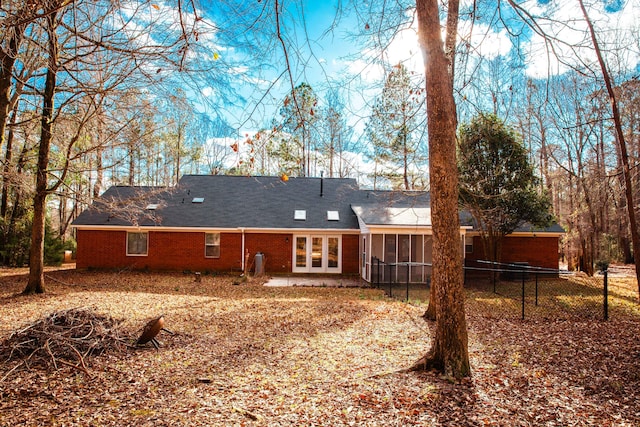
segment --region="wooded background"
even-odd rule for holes
[[[357,86],[354,75],[328,77],[308,83],[295,63],[310,62],[292,33],[304,29],[312,19],[298,3],[222,1],[215,4],[93,1],[39,0],[3,2],[0,8],[0,143],[1,157],[0,252],[3,266],[27,265],[38,198],[45,200],[47,262],[58,262],[64,248],[74,249],[70,222],[110,185],[172,186],[186,173],[315,176],[357,178],[364,188],[428,189],[428,164],[424,75],[390,59],[387,49],[396,35],[413,26],[415,2],[373,2],[336,8],[335,19],[326,27],[326,35],[347,38],[363,55],[357,59],[370,61],[385,70],[384,77],[374,85]],[[638,70],[639,24],[623,25],[622,13],[637,12],[637,6],[597,1],[587,5],[583,16],[575,3],[575,21],[559,22],[555,19],[562,5],[526,5],[510,2],[479,2],[461,7],[453,86],[459,123],[467,123],[480,112],[493,113],[519,134],[540,179],[540,190],[550,195],[554,217],[567,230],[559,255],[570,267],[592,273],[597,261],[633,262],[621,141],[626,148],[632,196],[639,199],[640,113]],[[512,48],[500,55],[483,55],[480,49],[496,40],[477,41],[484,28],[490,28],[512,42]],[[595,52],[601,50],[612,86],[624,140],[616,133],[609,94]],[[534,35],[545,43],[546,54],[536,56],[517,48]],[[563,71],[534,77],[528,70],[536,60],[558,65]],[[356,109],[351,101],[355,91],[370,93],[368,103]],[[269,82],[247,93],[247,82],[261,77]],[[592,24],[598,45],[594,45],[587,24]]]

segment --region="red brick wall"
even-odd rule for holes
[[[124,268],[162,270],[221,271],[219,272],[240,271],[242,266],[242,233],[221,233],[220,258],[205,258],[205,232],[149,232],[149,248],[147,256],[126,256],[126,231],[77,230],[77,268]],[[249,265],[252,272],[255,254],[261,251],[264,255],[265,271],[271,273],[291,273],[293,234],[245,233],[245,250],[249,250]],[[357,274],[359,270],[359,240],[357,235],[345,235],[342,240],[343,274]]]
[[[530,266],[558,269],[559,265],[558,245],[559,241],[558,237],[532,237],[508,236],[502,241],[501,262],[507,263],[518,262],[527,262]],[[481,237],[474,235],[473,242],[473,253],[466,253],[466,261],[481,260],[486,260],[483,249]]]
[[[249,250],[250,258],[249,264],[251,271],[254,271],[253,261],[256,253],[261,251],[263,254],[264,267],[266,272],[277,273],[285,273],[291,271],[292,248],[292,234],[247,233],[245,236],[245,248]]]
[[[241,271],[242,265],[241,233],[220,233],[220,258],[205,258],[205,232],[149,232],[149,247],[150,269],[161,270],[222,271]]]
[[[77,230],[76,237],[77,243],[76,268],[116,268],[127,267],[135,265],[135,261],[145,261],[144,258],[132,257],[129,260],[126,256],[126,231],[99,231]],[[145,268],[143,265],[138,268]]]
[[[222,233],[220,239],[221,249],[219,258],[205,258],[205,232],[149,232],[149,248],[147,256],[126,256],[126,231],[109,231],[77,230],[77,255],[76,264],[77,268],[124,268],[162,270],[240,271],[242,265],[241,234],[237,233]]]

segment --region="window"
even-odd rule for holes
[[[307,268],[306,258],[307,260],[307,240],[306,236],[296,236],[295,264],[296,268]]]
[[[339,268],[339,242],[340,244],[339,238],[335,237],[328,237],[327,241],[328,259],[328,265],[327,263],[328,268]]]
[[[306,220],[306,210],[295,210],[294,213],[294,220],[299,220],[303,221]]]
[[[205,233],[205,257],[210,258],[218,258],[220,255],[220,233]]]
[[[315,268],[319,268],[323,267],[323,244],[324,240],[323,237],[315,237],[315,236],[311,238],[312,243],[311,266]]]
[[[192,199],[192,203],[200,204],[204,202],[204,197],[195,197]]]
[[[472,253],[473,253],[473,241],[471,240],[472,241],[467,241],[465,245],[465,253],[469,254]]]
[[[153,203],[151,203],[146,206],[147,211],[148,210],[156,210],[159,206],[160,205]]]
[[[327,211],[327,219],[330,221],[339,221],[339,212],[337,211]]]
[[[127,232],[127,256],[146,256],[148,252],[148,232]]]

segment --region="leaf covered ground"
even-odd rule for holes
[[[640,315],[632,292],[613,299],[608,322],[592,316],[562,316],[547,312],[520,320],[515,300],[496,295],[479,286],[467,289],[467,311],[472,378],[454,382],[433,372],[419,373],[404,371],[430,347],[430,326],[421,319],[426,306],[387,299],[380,290],[357,288],[303,287],[266,288],[261,280],[253,279],[238,284],[237,277],[205,276],[197,283],[192,275],[124,272],[48,271],[45,295],[19,296],[27,277],[19,271],[1,270],[0,291],[0,362],[0,425],[5,426],[423,426],[640,426]],[[8,338],[55,313],[78,308],[118,322],[119,341],[133,343],[148,320],[163,313],[169,331],[159,333],[160,348],[120,346],[74,360],[75,351],[67,352],[66,363],[40,365],[5,353],[15,342]],[[43,359],[57,355],[42,353]]]

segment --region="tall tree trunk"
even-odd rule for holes
[[[420,40],[424,54],[429,142],[431,204],[433,231],[433,267],[432,290],[436,289],[436,316],[435,335],[432,346],[428,353],[415,364],[412,369],[437,369],[452,377],[458,378],[470,375],[467,328],[464,307],[463,272],[458,213],[458,180],[456,158],[456,127],[455,106],[451,81],[448,71],[449,66],[442,42],[437,0],[416,0]],[[457,0],[449,4],[448,14],[457,14]]]
[[[334,165],[333,167],[335,153],[334,144],[334,139],[335,138],[331,137],[329,151],[329,178],[333,178],[334,176]]]
[[[18,186],[14,192],[14,196],[11,215],[7,229],[7,235],[12,236],[15,231],[18,219],[24,215],[24,208],[22,204],[22,189]],[[16,164],[16,176],[19,177],[23,174],[25,169],[29,152],[29,148],[26,142],[24,143]]]
[[[6,143],[6,149],[4,161],[2,184],[2,191],[0,205],[0,218],[3,224],[3,232],[0,238],[0,248],[4,254],[0,257],[0,261],[3,265],[7,265],[9,257],[6,247],[13,233],[13,228],[7,222],[8,217],[9,191],[11,183],[16,177],[15,175],[17,172],[11,173],[11,166],[13,159],[13,145],[14,133],[11,125],[7,134]],[[10,120],[11,124],[15,123],[17,114],[15,109]],[[14,213],[17,208],[14,204]]]
[[[459,18],[459,0],[449,0],[448,4],[447,23],[446,22],[447,29],[444,50],[445,56],[448,62],[447,67],[451,87],[453,89],[455,73],[455,57],[457,41],[457,29]],[[430,292],[429,304],[426,311],[423,316],[427,320],[435,320],[436,316],[436,306],[437,297],[436,295],[437,289],[432,286]],[[457,113],[455,103],[453,100],[453,105],[454,133],[457,128]]]
[[[8,31],[6,36],[8,40],[6,49],[0,49],[0,60],[1,64],[0,71],[0,148],[6,143],[6,148],[5,161],[3,169],[2,197],[0,210],[2,218],[6,220],[8,197],[9,183],[8,179],[11,161],[12,149],[12,138],[8,137],[6,141],[4,140],[7,134],[6,129],[12,104],[11,99],[11,89],[13,72],[16,59],[21,42],[23,38],[24,25],[19,25],[14,27],[13,31]],[[12,121],[15,122],[16,116],[15,110],[12,116]]]
[[[15,124],[17,116],[17,111],[14,109],[10,119],[10,126],[6,138],[6,146],[3,171],[2,190],[0,206],[0,217],[5,220],[7,219],[8,202],[9,190],[12,182],[11,165],[13,161],[13,144],[14,136],[13,125]],[[4,135],[5,130],[2,131]]]
[[[43,108],[41,120],[41,131],[36,174],[36,182],[33,208],[34,208],[29,262],[30,268],[28,283],[23,293],[27,294],[34,293],[44,293],[44,245],[46,210],[46,200],[48,193],[48,173],[50,146],[51,145],[54,110],[54,99],[55,95],[58,61],[58,43],[55,31],[57,15],[56,10],[46,17],[47,22],[49,58],[43,97]]]
[[[95,161],[96,179],[91,192],[91,198],[95,199],[99,197],[102,189],[103,175],[103,166],[102,157],[103,155],[102,140],[97,143],[99,144],[98,148],[95,153]],[[99,119],[98,129],[102,128],[101,127]],[[97,138],[101,138],[99,135]]]
[[[137,153],[136,144],[138,142],[130,141],[129,157],[128,172],[128,186],[134,186],[135,180],[135,158]]]
[[[411,186],[409,182],[408,171],[409,160],[408,156],[409,156],[407,144],[407,136],[406,132],[403,132],[403,183],[405,190],[411,190]]]
[[[640,234],[638,228],[634,209],[635,207],[628,154],[618,106],[610,75],[599,46],[593,25],[587,13],[583,0],[579,0],[580,7],[586,22],[588,26],[590,35],[601,70],[609,98],[613,119],[617,143],[618,143],[621,155],[623,170],[623,174],[625,185],[625,193],[632,241],[638,293],[640,299]]]
[[[547,147],[546,128],[540,117],[538,117],[538,126],[540,130],[540,163],[542,179],[541,180],[541,184],[546,191],[549,197],[553,202],[554,196],[552,181],[549,171],[549,148]],[[555,206],[552,204],[553,212],[559,215],[560,211],[559,206]]]

